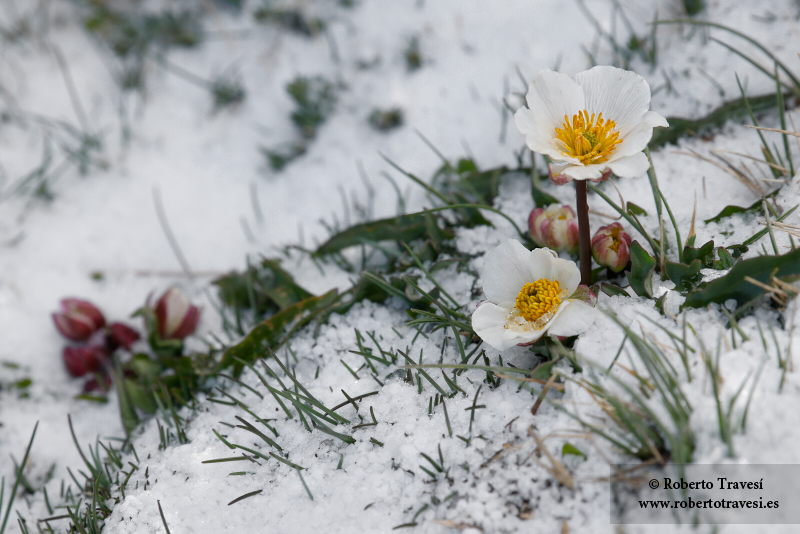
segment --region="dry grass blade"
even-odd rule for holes
[[[492,373],[499,378],[506,379],[523,382],[531,382],[546,385],[548,381],[541,379],[521,377],[516,377],[503,374],[496,371]],[[559,392],[563,392],[564,388],[563,384],[552,384],[551,387]]]
[[[742,153],[724,150],[711,150],[715,153],[725,153],[735,155],[740,157],[745,158],[764,164],[785,174],[789,175],[789,169],[777,164],[767,161]]]
[[[773,132],[780,133],[786,135],[790,135],[796,137],[800,137],[800,133],[795,132],[781,129],[770,128],[757,126],[747,125],[743,125],[747,127],[758,130]]]
[[[710,158],[701,155],[693,151],[687,152],[675,151],[674,154],[686,155],[691,156],[715,165],[729,174],[739,181],[757,195],[763,197],[766,193],[764,190],[753,177],[749,176],[740,170],[735,168],[731,163],[717,154],[714,155],[723,161],[725,165],[719,163]]]
[[[770,283],[766,284],[751,277],[745,275],[744,280],[768,292],[770,296],[781,308],[785,307],[789,300],[797,295],[800,291],[798,288],[777,278],[773,275],[770,279]]]
[[[558,373],[553,373],[545,385],[536,401],[531,410],[532,415],[536,415],[540,406],[543,401],[545,396],[554,383],[556,378],[558,377]]]
[[[774,221],[770,220],[769,225],[771,225],[773,229],[780,230],[795,236],[800,237],[800,226],[785,223],[778,221]],[[758,219],[758,223],[766,226],[768,223],[765,219]]]
[[[479,525],[453,521],[454,520],[433,520],[432,522],[446,527],[458,529],[458,530],[475,529],[479,530],[480,532],[484,532],[484,528]]]
[[[694,202],[692,218],[691,223],[690,230],[687,236],[687,244],[691,238],[696,235],[695,228],[697,209],[697,195],[695,189],[694,198]]]
[[[538,449],[546,455],[551,464],[552,465],[548,467],[534,457],[535,461],[549,472],[557,480],[562,484],[572,490],[574,490],[574,481],[572,476],[561,462],[551,455],[545,446],[541,438],[537,435],[532,426],[528,430],[528,434],[536,441]]]

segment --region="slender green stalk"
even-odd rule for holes
[[[654,197],[659,224],[660,237],[659,248],[659,257],[660,269],[662,273],[665,273],[665,264],[666,260],[665,255],[665,241],[666,237],[662,213],[662,199],[658,185],[657,179],[650,154],[649,148],[645,148],[645,153],[650,164],[648,171],[648,176]]]
[[[12,488],[5,514],[4,515],[2,524],[0,524],[0,534],[1,534],[5,531],[6,525],[11,514],[11,509],[13,505],[16,494],[23,477],[23,470],[26,465],[38,426],[38,420],[35,425],[25,453],[17,470],[14,484]]]

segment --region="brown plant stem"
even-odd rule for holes
[[[590,231],[587,197],[587,186],[585,180],[575,180],[577,203],[577,214],[579,231],[581,284],[591,285],[592,280],[591,269],[592,257]]]

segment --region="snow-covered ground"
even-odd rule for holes
[[[329,235],[319,220],[355,223],[354,199],[366,203],[365,176],[375,192],[373,219],[396,214],[396,195],[386,173],[401,187],[410,212],[430,205],[423,192],[385,162],[382,154],[418,177],[429,178],[442,162],[419,133],[451,161],[468,155],[482,168],[513,166],[524,141],[502,101],[518,108],[527,81],[544,67],[571,73],[619,59],[576,2],[510,0],[500,3],[457,0],[356,1],[351,7],[324,0],[286,2],[325,22],[325,34],[309,37],[253,20],[261,2],[249,0],[239,12],[228,2],[99,2],[121,8],[158,12],[165,7],[199,9],[205,36],[195,48],[169,48],[166,68],[154,54],[145,61],[143,89],[124,92],[119,85],[120,60],[85,28],[85,2],[17,0],[3,3],[0,66],[0,334],[0,459],[0,473],[9,485],[36,422],[40,422],[25,473],[33,485],[44,483],[53,502],[82,463],[66,422],[69,413],[81,444],[124,435],[114,394],[106,405],[75,399],[82,386],[63,369],[60,338],[49,317],[64,296],[77,296],[95,302],[111,320],[125,320],[153,294],[177,284],[205,308],[198,338],[221,333],[221,322],[208,298],[211,279],[245,265],[247,255],[274,255],[278,246],[319,244]],[[358,368],[355,328],[389,347],[430,363],[458,361],[453,337],[443,350],[444,331],[417,338],[402,308],[390,304],[363,302],[315,332],[302,330],[292,342],[298,380],[328,407],[364,393],[379,392],[337,412],[353,424],[378,423],[346,432],[357,441],[349,445],[283,417],[274,399],[232,387],[256,414],[272,414],[280,445],[304,475],[277,461],[201,464],[232,455],[211,429],[250,448],[254,442],[236,426],[239,408],[206,402],[186,427],[189,443],[160,450],[157,423],[148,421],[134,442],[141,465],[105,526],[106,532],[151,532],[163,529],[157,500],[172,531],[383,532],[410,522],[420,532],[610,532],[608,465],[626,458],[586,432],[555,405],[545,402],[535,416],[529,409],[539,394],[508,379],[490,389],[481,370],[460,374],[461,393],[428,410],[436,391],[427,383],[423,392],[382,370],[381,385],[363,372],[357,381],[339,360]],[[599,306],[616,312],[637,333],[641,325],[664,344],[669,340],[643,316],[679,333],[683,314],[713,353],[721,347],[722,398],[730,399],[746,378],[745,398],[753,390],[746,433],[734,435],[734,458],[720,439],[714,396],[699,353],[690,360],[695,380],[681,384],[694,409],[691,425],[696,437],[695,462],[798,463],[800,381],[792,371],[783,378],[775,356],[792,358],[794,306],[781,313],[764,306],[738,323],[748,340],[733,335],[719,306],[682,312],[678,322],[658,313],[651,299],[600,296]],[[759,54],[754,47],[724,32],[677,25],[658,25],[655,65],[635,56],[628,67],[645,77],[653,90],[652,108],[663,115],[695,119],[739,95],[736,74],[750,96],[775,92],[775,82],[707,36],[730,43],[746,54]],[[653,152],[654,168],[684,236],[695,217],[696,243],[738,244],[760,228],[753,216],[704,224],[727,205],[750,206],[758,196],[719,167],[684,153],[724,150],[762,157],[757,133],[731,122],[711,135],[684,139]],[[797,73],[800,6],[794,1],[730,2],[709,0],[699,18],[736,27],[756,39]],[[294,106],[284,88],[296,77],[322,75],[337,85],[337,107],[301,156],[278,172],[271,169],[260,149],[295,143],[301,137],[289,116]],[[605,29],[626,44],[629,31],[614,6],[619,5],[640,38],[651,37],[650,21],[683,17],[681,1],[585,1]],[[574,344],[578,355],[607,368],[616,354],[624,333],[605,317]],[[479,271],[484,254],[515,233],[502,218],[486,215],[496,226],[459,230],[455,243]],[[528,178],[519,174],[505,176],[495,205],[523,227],[533,206]],[[283,265],[313,294],[349,287],[351,275],[329,265],[323,274],[301,257]],[[209,91],[174,73],[178,68],[210,80],[223,74],[239,80],[247,93],[243,102],[217,110]],[[557,483],[537,457],[535,433],[558,458],[567,441],[587,455],[563,459],[575,481],[574,492]],[[437,275],[448,292],[471,311],[483,297],[472,292],[473,277],[452,268]],[[616,182],[624,198],[654,213],[651,187],[645,177]],[[95,134],[102,143],[84,174],[68,152],[78,146],[73,131]],[[602,415],[585,391],[570,382],[557,401],[575,413]],[[39,493],[19,496],[13,506],[35,532],[36,520],[51,515]],[[372,109],[402,108],[404,125],[379,133],[367,121]],[[156,209],[158,201],[192,273],[185,273],[171,248]],[[788,210],[800,199],[796,178],[779,192],[776,204]],[[40,168],[48,181],[45,195],[17,187]],[[592,227],[608,223],[609,206],[591,195]],[[794,532],[794,526],[749,527],[721,526],[718,532]],[[521,367],[534,363],[522,347],[503,352],[502,361]],[[411,71],[404,55],[415,39],[423,64]],[[546,186],[563,203],[575,205],[574,188]],[[678,527],[626,526],[624,532],[673,532]],[[681,296],[672,291],[667,300],[668,312],[677,314]],[[779,127],[777,113],[761,116],[763,126]],[[750,248],[749,257],[771,245],[767,236]],[[786,233],[775,234],[781,253],[790,250]],[[261,381],[247,371],[241,380],[258,390]],[[236,497],[258,489],[260,493],[227,507]],[[500,353],[486,346],[488,359],[496,366]],[[646,217],[645,228],[657,229],[656,218]],[[21,389],[13,384],[27,377],[32,383]],[[19,532],[13,513],[7,531]],[[619,362],[636,366],[625,351]],[[762,344],[759,330],[773,331]],[[784,222],[798,225],[796,212]]]

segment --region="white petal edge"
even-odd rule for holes
[[[597,163],[599,164],[567,166],[561,173],[573,179],[580,180],[595,179],[600,178],[605,170],[609,167],[607,163]]]
[[[485,342],[500,352],[519,344],[531,343],[542,337],[546,328],[541,330],[522,333],[505,328],[506,318],[510,310],[489,302],[483,302],[475,311],[472,316],[472,326],[478,336]]]
[[[616,176],[623,178],[633,178],[638,177],[646,173],[651,165],[647,157],[642,151],[638,153],[618,159],[608,164],[608,166]]]
[[[558,281],[561,289],[568,296],[572,295],[575,291],[580,283],[581,277],[580,271],[575,262],[559,258],[552,259],[549,280]]]
[[[590,328],[598,316],[598,312],[589,305],[581,301],[575,300],[569,300],[562,303],[557,314],[548,324],[548,333],[552,336],[563,336],[567,337],[577,335],[586,331]]]
[[[656,112],[652,111],[648,111],[645,115],[641,124],[627,135],[615,149],[608,161],[610,163],[617,159],[635,154],[644,150],[652,138],[654,127],[665,127],[669,125],[666,119]]]
[[[577,74],[575,78],[584,90],[586,109],[589,113],[603,113],[604,119],[614,121],[621,138],[624,138],[641,124],[644,116],[649,110],[651,95],[649,84],[644,78],[633,72],[609,66],[597,66]]]
[[[483,291],[488,300],[496,304],[510,309],[514,307],[519,292],[526,283],[531,282],[531,252],[518,241],[513,239],[508,239],[487,254],[482,273]]]

